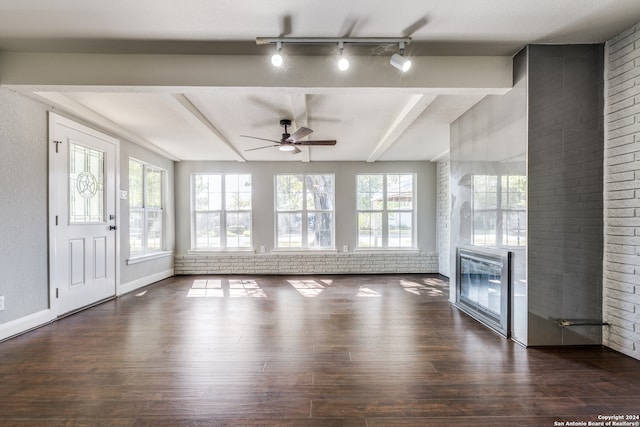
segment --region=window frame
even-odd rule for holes
[[[166,252],[166,209],[167,187],[167,170],[161,167],[134,157],[129,157],[128,169],[129,215],[129,259],[133,260],[152,257],[160,255]],[[131,186],[132,182],[131,177],[131,162],[138,163],[142,168],[142,206],[131,207]],[[149,207],[148,200],[148,192],[147,171],[151,171],[160,173],[160,207]],[[159,249],[149,249],[149,239],[147,223],[151,212],[158,213],[161,220]],[[140,212],[142,215],[142,220],[141,232],[142,250],[137,252],[131,252],[131,224],[132,212]]]
[[[381,251],[390,250],[397,251],[402,250],[413,251],[417,250],[417,219],[418,215],[417,204],[417,175],[415,172],[403,173],[357,173],[355,178],[356,226],[356,239],[355,250],[360,251]],[[388,178],[391,176],[411,176],[411,208],[405,208],[399,207],[395,208],[390,208],[388,202]],[[360,209],[359,202],[360,189],[359,185],[360,177],[365,177],[378,176],[382,177],[381,191],[382,193],[382,207],[375,209],[372,207],[368,209]],[[391,246],[389,243],[389,222],[390,214],[401,214],[404,213],[411,213],[411,246]],[[382,243],[378,246],[360,246],[360,213],[379,214],[381,218],[380,239]]]
[[[274,250],[279,251],[311,251],[315,252],[330,251],[336,251],[335,233],[336,225],[336,214],[335,173],[306,173],[303,172],[299,173],[276,173],[274,176]],[[299,209],[279,209],[278,200],[278,176],[297,176],[301,177],[302,185],[302,207]],[[307,176],[327,176],[331,178],[331,209],[309,209],[307,205],[307,201],[310,194],[307,191]],[[331,217],[330,224],[331,228],[330,232],[331,246],[309,246],[309,231],[308,218],[311,213],[315,214],[330,213]],[[299,212],[301,219],[301,241],[300,246],[279,246],[279,214],[295,214]]]
[[[253,236],[254,232],[253,219],[253,177],[251,173],[224,173],[200,172],[198,173],[192,173],[190,179],[190,199],[191,203],[190,214],[191,234],[190,251],[198,252],[241,251],[253,251]],[[220,177],[220,201],[219,209],[209,210],[197,210],[196,195],[196,180],[198,176],[216,176]],[[214,246],[198,247],[197,229],[197,217],[198,213],[219,213],[220,242],[220,246]],[[232,176],[248,176],[251,189],[250,188],[249,209],[227,209],[227,197],[228,193],[226,187],[227,179]],[[230,214],[248,214],[249,218],[248,222],[250,227],[248,246],[230,246],[227,233],[229,225],[227,225]]]

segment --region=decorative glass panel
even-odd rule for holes
[[[69,221],[72,224],[105,222],[104,209],[104,152],[76,144],[70,143],[69,172]]]

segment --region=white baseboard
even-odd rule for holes
[[[120,284],[117,291],[117,296],[120,296],[138,289],[158,281],[165,279],[174,275],[174,269],[169,269],[164,271],[153,274],[124,284]]]
[[[51,309],[46,309],[6,323],[0,325],[0,340],[2,340],[20,334],[48,323],[56,319],[56,317]]]

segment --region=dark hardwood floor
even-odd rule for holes
[[[640,362],[604,348],[524,348],[495,334],[448,304],[448,281],[437,275],[367,275],[357,276],[184,276],[168,279],[131,294],[65,318],[0,344],[0,425],[43,426],[451,426],[555,426],[570,422],[596,422],[599,415],[640,415]]]

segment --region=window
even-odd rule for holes
[[[163,209],[164,199],[164,170],[134,159],[129,159],[129,226],[130,256],[134,257],[162,251],[164,247],[164,213]]]
[[[521,175],[474,175],[472,182],[472,208],[473,244],[481,246],[526,246],[526,177]]]
[[[252,227],[251,208],[252,193],[251,174],[194,174],[192,178],[193,234],[192,245],[193,249],[212,249],[216,250],[225,249],[250,249],[252,245],[251,233]]]
[[[414,174],[372,174],[370,175],[357,175],[357,182],[358,237],[357,241],[358,248],[411,248],[415,247],[414,238],[414,220],[415,216],[414,207]]]
[[[334,248],[334,179],[333,175],[314,175],[308,174],[290,175],[278,174],[276,178],[276,248],[329,249]]]

